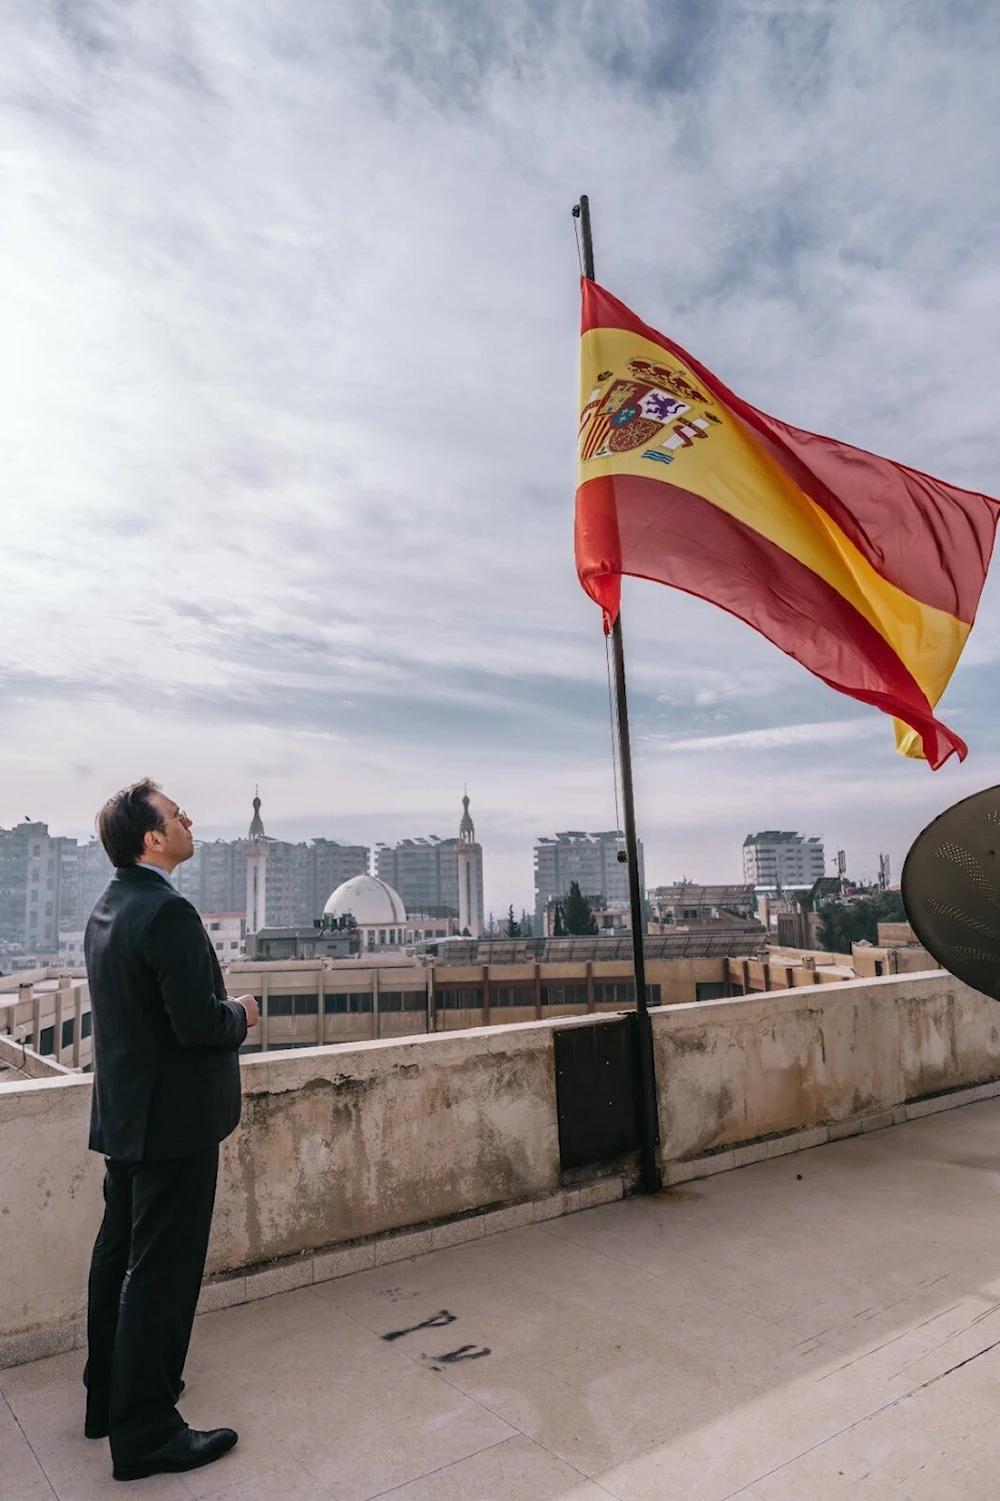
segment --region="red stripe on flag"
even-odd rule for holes
[[[589,480],[577,490],[576,539],[578,573],[584,589],[613,617],[617,612],[621,572],[667,584],[719,606],[751,626],[833,688],[902,720],[920,733],[925,757],[935,770],[954,752],[963,760],[968,750],[961,739],[935,718],[926,696],[886,640],[841,594],[795,558],[709,502],[665,481],[629,476]]]

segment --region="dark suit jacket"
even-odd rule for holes
[[[94,1150],[123,1161],[173,1157],[201,1151],[229,1136],[239,1121],[241,1104],[238,1052],[247,1032],[243,1007],[228,1000],[217,958],[197,910],[154,870],[135,866],[119,868],[94,908],[86,927],[85,950],[93,1018],[94,1082],[89,1146]]]

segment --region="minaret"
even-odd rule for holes
[[[246,908],[247,935],[255,934],[266,925],[266,868],[267,846],[264,828],[260,815],[261,802],[257,788],[253,802],[254,811],[248,834],[247,863]]]
[[[482,849],[475,839],[475,829],[469,810],[469,799],[467,792],[463,797],[463,813],[460,823],[457,851],[459,896],[459,929],[463,934],[467,930],[474,939],[482,936]]]

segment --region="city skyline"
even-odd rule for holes
[[[992,190],[998,31],[990,7],[910,5],[903,16],[861,4],[721,3],[703,14],[636,1],[618,9],[516,3],[491,12],[387,0],[377,27],[305,4],[275,17],[208,7],[20,7],[1,23],[9,69],[32,83],[8,102],[7,127],[18,170],[0,259],[9,316],[0,357],[6,423],[5,650],[0,670],[0,824],[30,816],[84,838],[104,796],[148,771],[192,812],[199,836],[240,836],[248,788],[260,781],[275,833],[294,840],[323,830],[350,843],[450,831],[454,792],[468,780],[488,858],[486,911],[531,905],[530,848],[540,833],[616,826],[601,620],[575,580],[572,551],[579,305],[571,206],[584,191],[592,201],[598,279],[752,402],[788,421],[871,449],[957,483],[996,492],[1000,453],[991,393],[1000,382],[995,256],[1000,207]],[[950,803],[1000,779],[1000,721],[993,687],[1000,655],[1000,575],[993,569],[972,637],[940,712],[971,745],[969,762],[936,773],[897,758],[882,716],[838,696],[725,613],[674,591],[627,580],[623,600],[639,828],[650,882],[739,879],[738,847],[749,828],[816,829],[868,876],[886,850],[897,872],[916,833]]]
[[[478,804],[474,804],[477,838],[483,849],[484,915],[500,921],[512,905],[516,915],[535,912],[534,851],[539,841],[556,838],[557,827],[532,833],[525,843],[501,827],[496,847],[493,842],[494,828],[484,827]],[[455,837],[442,821],[438,829],[419,828],[385,837],[385,821],[376,814],[343,816],[335,824],[318,816],[284,820],[261,801],[267,839],[299,846],[325,840],[349,850],[361,844],[368,850],[370,872],[376,872],[379,847],[407,840],[436,839],[449,844]],[[688,879],[697,884],[738,884],[743,878],[743,847],[751,825],[733,825],[722,861],[710,867],[704,851],[688,850],[690,858],[682,867],[640,837],[644,858],[645,889],[649,890]],[[248,817],[239,825],[193,825],[196,845],[246,842]],[[866,884],[878,880],[879,858],[884,851],[869,837],[873,855],[867,863],[847,846],[848,876]],[[93,829],[61,829],[44,817],[35,821],[48,824],[50,839],[77,839],[83,847],[96,836]],[[845,847],[838,835],[819,835],[825,850]],[[905,850],[895,854],[890,847],[891,866],[898,878]],[[798,827],[811,833],[817,825],[805,819]],[[567,819],[564,828],[582,828],[581,820]],[[6,824],[0,811],[0,830],[24,820],[11,819]],[[383,830],[380,836],[372,839],[364,831],[374,827]],[[346,831],[352,824],[362,830],[354,838]],[[233,889],[242,891],[244,878],[241,872]],[[792,824],[794,820],[780,818],[774,821]],[[833,864],[833,855],[827,854],[827,865]],[[182,874],[180,884],[187,885]]]

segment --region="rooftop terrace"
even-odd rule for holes
[[[193,1425],[233,1424],[242,1434],[238,1448],[218,1464],[184,1477],[158,1477],[136,1486],[142,1497],[214,1497],[221,1501],[558,1501],[724,1501],[890,1501],[984,1501],[997,1495],[1000,1449],[1000,1100],[993,1099],[690,1182],[649,1199],[632,1198],[202,1316],[196,1322],[182,1411]],[[81,1350],[0,1371],[0,1447],[5,1501],[94,1501],[123,1493],[112,1481],[106,1445],[82,1438]]]
[[[232,1422],[244,1435],[234,1456],[192,1477],[142,1482],[148,1496],[222,1495],[233,1501],[402,1497],[404,1501],[573,1501],[749,1497],[752,1501],[995,1496],[991,1446],[1000,1442],[1000,1239],[997,1232],[1000,1023],[996,1004],[938,971],[661,1007],[652,1011],[662,1195],[633,1198],[638,1142],[629,1016],[596,1014],[254,1055],[243,1059],[244,1120],[224,1145],[215,1218],[183,1412],[195,1426]],[[100,1211],[101,1160],[85,1148],[92,1081],[5,1043],[36,1077],[0,1083],[0,1487],[3,1500],[111,1495],[107,1450],[80,1437],[86,1271]]]

